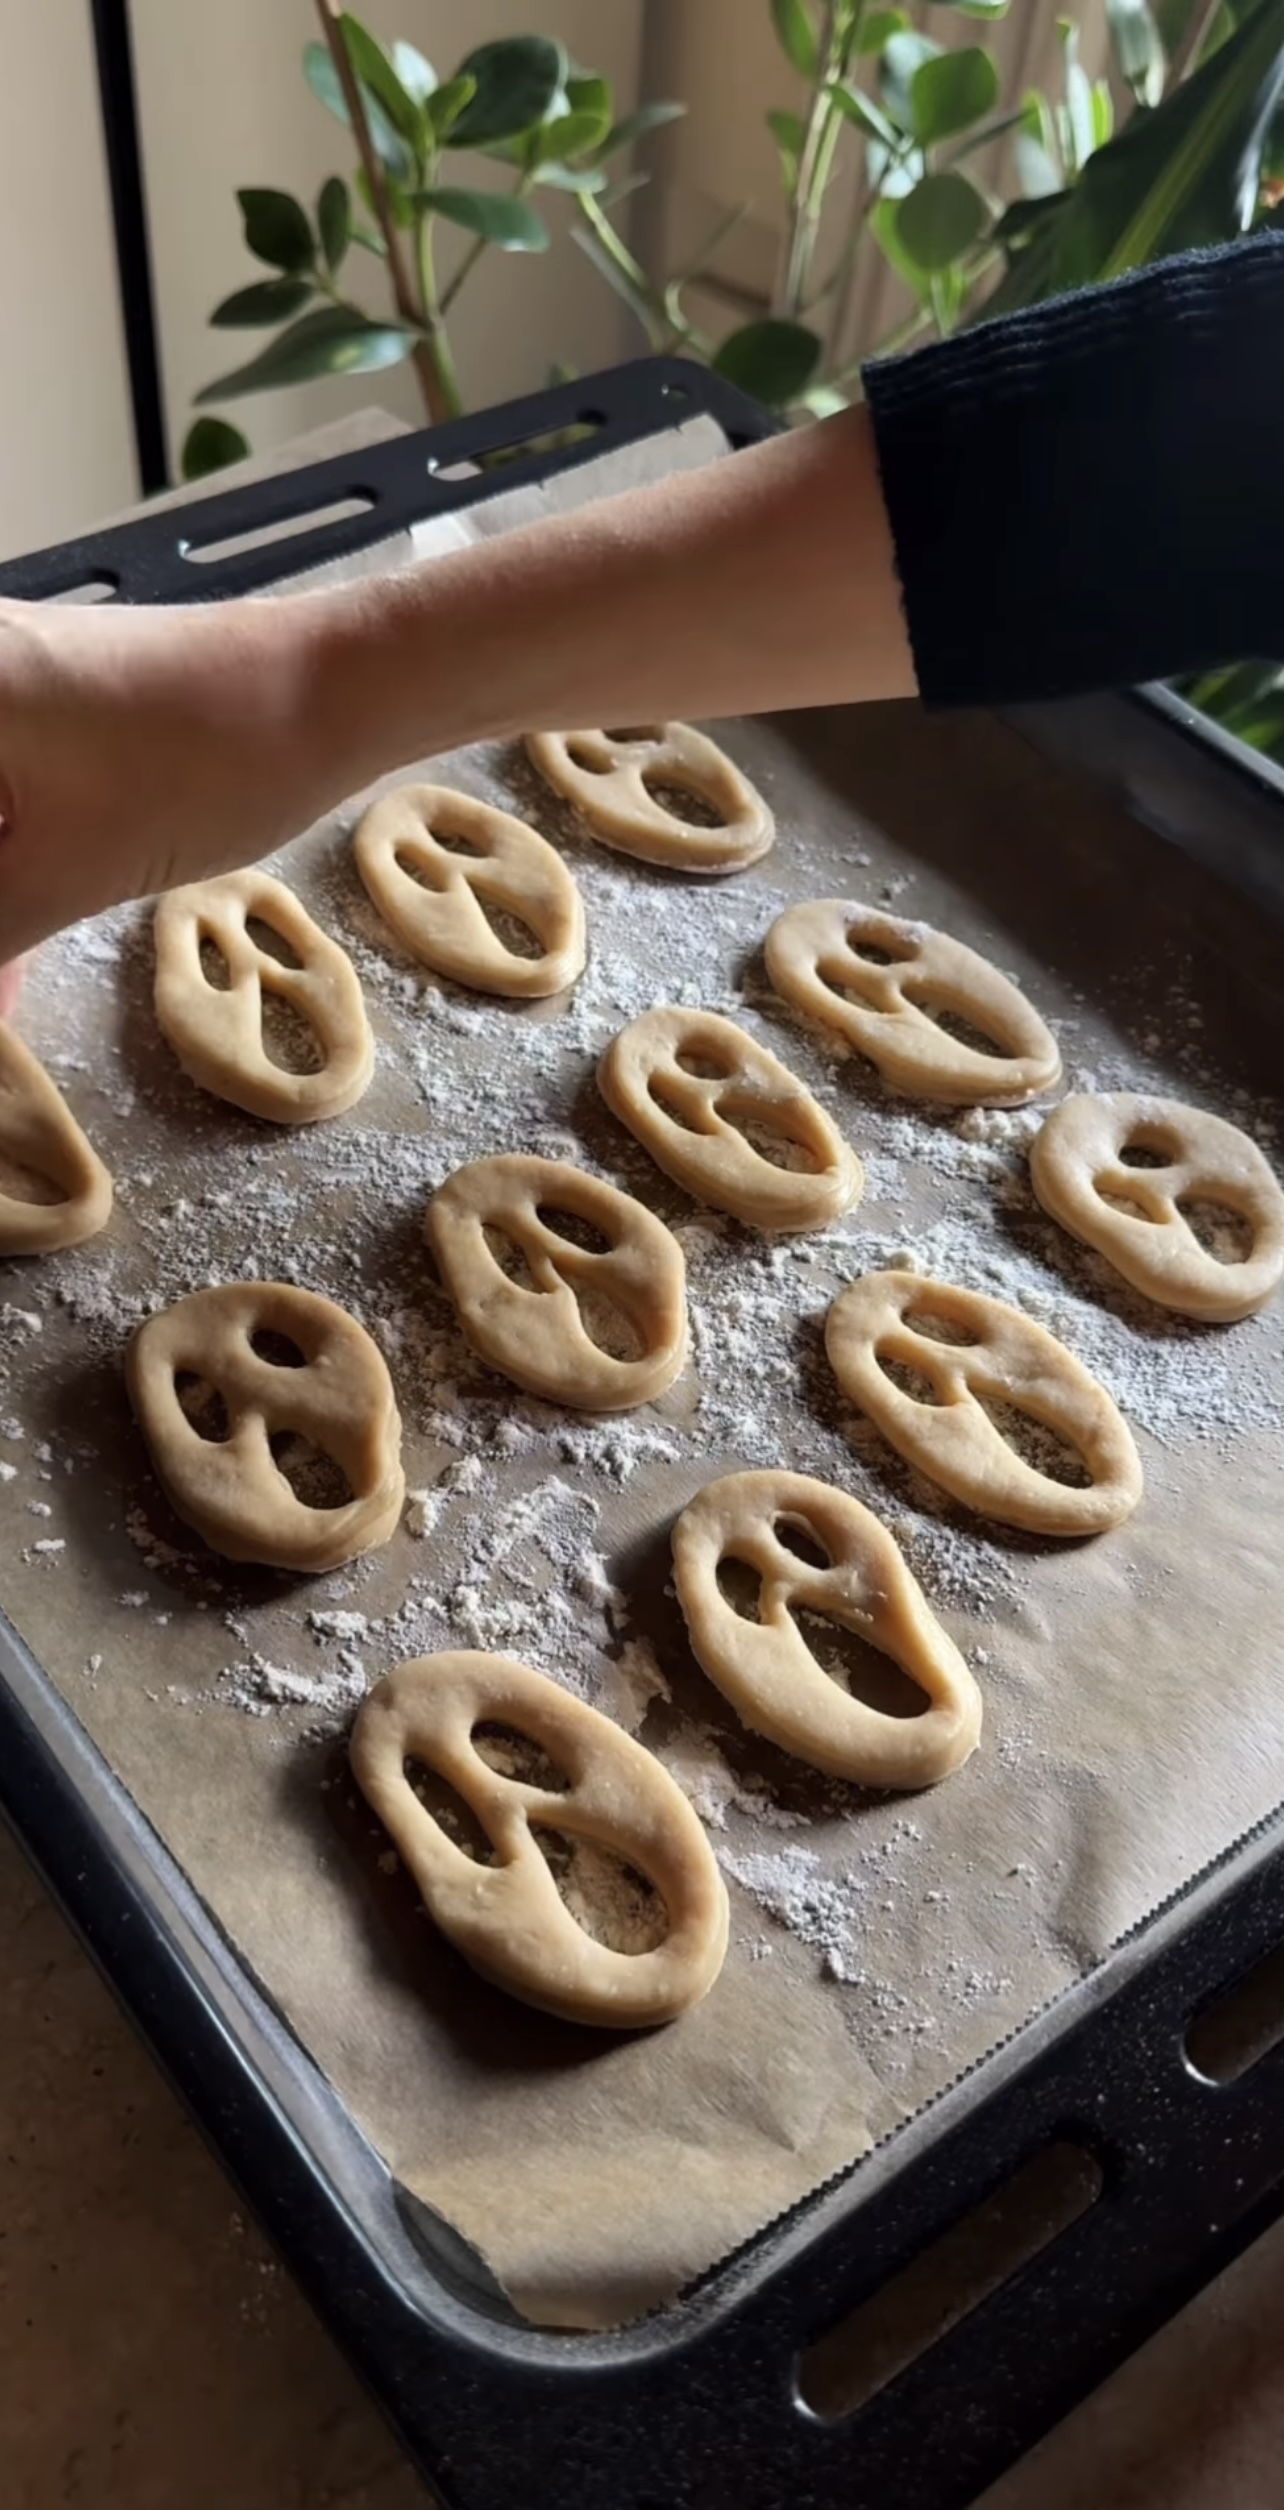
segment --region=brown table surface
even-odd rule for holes
[[[0,1833],[0,2140],[6,2189],[0,2207],[0,2497],[6,2510],[117,2510],[384,2510],[413,2510],[428,2498],[362,2391],[257,2231],[13,1843]],[[1280,2224],[985,2497],[981,2510],[1276,2510],[1284,2503],[1284,2226]],[[373,411],[315,433],[234,477],[305,463],[399,431],[398,422]]]

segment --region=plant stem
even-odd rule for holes
[[[840,36],[838,0],[825,0],[819,48],[819,62],[807,115],[792,208],[783,251],[783,272],[773,309],[780,319],[798,320],[815,245],[837,134],[838,115],[828,92],[855,43],[861,13],[858,9],[845,36]]]
[[[1170,91],[1198,66],[1201,54],[1220,14],[1222,0],[1209,0],[1209,5],[1201,11],[1193,10],[1184,38],[1175,50],[1169,65],[1168,86]]]
[[[473,240],[453,276],[441,293],[438,311],[443,319],[449,311],[462,287],[486,248],[489,239],[479,234]]]
[[[354,73],[341,26],[341,0],[315,0],[326,42],[341,86],[377,220],[384,241],[396,310],[407,327],[419,333],[427,328],[431,336],[417,340],[412,355],[427,415],[434,423],[459,414],[462,407],[448,347],[439,328],[434,330],[417,286],[402,234],[392,213],[384,171],[373,142],[359,82]]]

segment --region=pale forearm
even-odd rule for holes
[[[858,411],[727,460],[424,565],[396,579],[362,583],[319,601],[303,623],[313,656],[307,708],[344,788],[439,749],[527,730],[729,714],[912,693],[914,682],[867,418]]]

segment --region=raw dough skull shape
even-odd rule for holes
[[[404,1494],[399,1418],[386,1363],[362,1327],[326,1298],[286,1284],[249,1282],[197,1292],[149,1319],[134,1336],[125,1361],[129,1393],[161,1483],[175,1511],[218,1552],[230,1558],[312,1573],[332,1569],[387,1541],[398,1521]],[[274,1443],[302,1439],[340,1468],[354,1496],[339,1506],[310,1506],[297,1496],[273,1455]],[[218,1441],[202,1435],[184,1406],[178,1380],[196,1379],[222,1401],[228,1428]],[[256,1348],[263,1337],[283,1337],[297,1356],[273,1360]]]
[[[355,861],[369,896],[401,941],[425,965],[463,985],[513,998],[543,998],[565,989],[582,973],[586,952],[583,907],[573,876],[551,846],[525,823],[476,798],[435,785],[401,787],[374,804],[362,820],[355,839]],[[541,945],[538,956],[510,948],[484,912],[486,904],[518,919]]]
[[[547,782],[580,811],[593,833],[608,847],[661,868],[713,875],[738,871],[762,857],[773,843],[775,830],[771,813],[740,770],[710,738],[681,722],[618,731],[586,730],[528,735],[526,752]],[[694,826],[659,801],[652,786],[682,789],[720,814],[721,826]]]
[[[0,1023],[0,1156],[14,1169],[58,1191],[56,1200],[37,1201],[0,1189],[0,1255],[11,1256],[47,1252],[80,1244],[103,1229],[110,1214],[114,1195],[111,1175],[93,1150],[46,1070],[12,1030]]]
[[[845,1493],[808,1476],[775,1470],[734,1473],[704,1487],[679,1518],[672,1537],[677,1589],[696,1657],[748,1728],[827,1774],[871,1786],[914,1789],[935,1783],[960,1766],[976,1747],[981,1725],[981,1697],[966,1663],[935,1618],[893,1540],[870,1511]],[[861,1637],[900,1666],[926,1696],[922,1713],[908,1718],[885,1713],[851,1695],[822,1669],[793,1618],[799,1610],[824,1616]],[[761,1579],[756,1622],[745,1618],[721,1593],[717,1571],[729,1557],[751,1568]],[[808,1562],[782,1538],[792,1532],[824,1556],[823,1565]]]
[[[286,1124],[336,1116],[354,1104],[367,1087],[375,1062],[373,1042],[357,975],[343,950],[317,927],[300,902],[284,885],[257,869],[174,889],[160,900],[155,917],[156,964],[155,1003],[158,1022],[184,1069],[199,1086],[258,1117]],[[288,1003],[309,1025],[323,1053],[322,1068],[307,1073],[284,1070],[264,1050],[264,992]],[[246,926],[257,919],[280,937],[299,964],[289,966],[254,941]],[[228,968],[227,989],[212,984],[202,965],[201,947],[211,942]]]
[[[1284,1276],[1284,1192],[1256,1142],[1228,1121],[1178,1102],[1144,1094],[1071,1095],[1048,1115],[1030,1150],[1034,1191],[1042,1207],[1069,1232],[1098,1251],[1136,1290],[1165,1307],[1205,1322],[1234,1322],[1265,1306]],[[1200,1244],[1186,1212],[1200,1201],[1230,1212],[1250,1233],[1249,1253],[1240,1260],[1222,1261]],[[1129,1149],[1149,1155],[1146,1166],[1127,1164]]]
[[[633,1021],[613,1039],[599,1065],[599,1085],[606,1102],[669,1176],[706,1202],[766,1231],[821,1228],[860,1198],[864,1180],[862,1167],[826,1113],[780,1061],[731,1020],[713,1013],[659,1007]],[[755,1130],[779,1149],[800,1154],[797,1169],[780,1166],[754,1141]]]
[[[950,1104],[1016,1105],[1051,1087],[1061,1072],[1059,1049],[1045,1024],[1014,983],[967,946],[931,928],[848,900],[802,902],[785,910],[768,931],[764,952],[770,981],[781,996],[849,1041],[875,1064],[891,1087],[904,1094]],[[950,1035],[932,1013],[950,1015],[995,1041],[990,1053]]]
[[[983,1515],[1037,1534],[1085,1537],[1122,1523],[1142,1496],[1142,1471],[1131,1433],[1106,1390],[1061,1343],[1025,1315],[994,1298],[901,1270],[866,1274],[837,1297],[826,1320],[826,1352],[843,1392],[864,1411],[901,1456],[957,1499]],[[1089,1478],[1084,1488],[1063,1483],[1026,1461],[990,1417],[985,1405],[1008,1406],[1072,1446]],[[932,1386],[936,1399],[919,1400],[892,1381],[886,1365],[909,1369]]]
[[[726,1957],[729,1917],[725,1889],[699,1820],[674,1780],[642,1746],[550,1679],[504,1656],[459,1650],[404,1664],[377,1684],[359,1711],[351,1741],[351,1763],[361,1790],[391,1836],[434,1922],[481,1976],[528,2003],[575,2022],[622,2029],[666,2023],[703,1999]],[[626,1954],[597,1941],[569,1914],[533,1832],[538,1828],[606,1850],[648,1879],[664,1903],[666,1935],[652,1950]],[[494,1862],[484,1865],[454,1843],[413,1791],[405,1773],[408,1758],[441,1775],[467,1804],[491,1840]],[[493,1721],[534,1742],[553,1763],[565,1784],[555,1790],[501,1774],[475,1748],[476,1726]]]
[[[687,1354],[685,1268],[681,1249],[666,1227],[631,1197],[569,1163],[512,1152],[471,1162],[450,1175],[429,1204],[425,1229],[445,1287],[456,1306],[464,1333],[481,1358],[530,1392],[550,1401],[600,1413],[627,1409],[657,1397],[678,1375]],[[586,1299],[601,1298],[627,1322],[641,1347],[636,1357],[615,1357],[587,1331],[577,1292]],[[499,1237],[524,1265],[530,1283],[510,1277],[488,1243],[488,1233]],[[565,1231],[565,1222],[609,1242],[602,1251],[575,1242]]]

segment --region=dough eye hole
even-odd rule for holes
[[[876,1351],[874,1355],[877,1365],[894,1388],[909,1399],[921,1405],[939,1406],[943,1398],[931,1377],[905,1362]]]
[[[487,1224],[481,1232],[487,1251],[498,1268],[513,1286],[538,1294],[538,1285],[535,1281],[523,1250],[503,1232]]]
[[[707,1048],[692,1047],[679,1049],[673,1059],[678,1069],[689,1076],[699,1079],[719,1081],[729,1080],[732,1076],[732,1067],[726,1060]]]
[[[627,727],[604,728],[603,737],[607,740],[620,745],[633,745],[645,743],[657,743],[663,739],[663,726],[653,724]]]
[[[448,854],[479,860],[486,858],[486,849],[471,839],[459,833],[455,829],[432,824],[427,831],[436,846]],[[409,868],[404,862],[402,868]]]
[[[1178,1145],[1168,1135],[1138,1134],[1125,1143],[1117,1154],[1120,1164],[1132,1168],[1157,1170],[1172,1165],[1180,1155]]]
[[[297,1432],[287,1429],[274,1433],[268,1443],[277,1470],[303,1506],[319,1511],[333,1510],[352,1504],[355,1495],[345,1472],[334,1458]]]
[[[198,945],[199,959],[202,976],[210,989],[221,992],[230,992],[232,982],[229,964],[220,946],[210,934],[200,933]]]
[[[318,1033],[303,1011],[293,1002],[266,986],[261,994],[261,1026],[264,1054],[278,1069],[297,1075],[315,1073],[324,1069],[326,1056]]]
[[[691,785],[674,780],[673,769],[642,771],[642,783],[649,797],[672,817],[693,828],[707,830],[722,830],[728,824],[725,812],[716,805],[709,795]]]
[[[648,1095],[669,1120],[682,1130],[693,1135],[700,1135],[704,1130],[687,1108],[678,1103],[678,1096],[671,1081],[667,1081],[663,1073],[652,1073],[648,1080]]]
[[[774,1520],[773,1531],[779,1544],[804,1564],[818,1570],[828,1570],[833,1566],[832,1557],[809,1523],[801,1518],[781,1515]]]
[[[847,946],[853,955],[871,966],[880,967],[906,963],[917,954],[911,944],[891,941],[878,942],[868,936],[863,927],[853,926],[848,928],[846,935]]]
[[[538,960],[545,955],[544,943],[531,925],[510,908],[499,905],[474,888],[473,893],[476,903],[495,937],[510,955],[527,960]]]
[[[593,1941],[622,1955],[639,1956],[657,1949],[668,1936],[670,1920],[661,1894],[646,1876],[609,1848],[598,1843],[566,1834],[546,1825],[531,1823],[531,1835],[546,1863],[567,1912]]]
[[[394,849],[394,861],[398,870],[422,890],[435,897],[442,895],[447,888],[449,876],[445,868],[430,856],[408,846],[404,849]]]
[[[944,1035],[970,1052],[996,1059],[1006,1059],[1011,1053],[1010,1044],[980,1028],[976,1022],[949,1006],[937,1004],[929,995],[907,989],[906,996]]]
[[[485,1719],[473,1725],[470,1740],[474,1751],[487,1767],[502,1776],[546,1792],[565,1793],[572,1783],[539,1741],[532,1736],[497,1720]]]
[[[976,1348],[975,1337],[954,1321],[935,1310],[922,1306],[915,1306],[904,1311],[903,1322],[920,1337],[948,1346]]]
[[[614,1242],[593,1223],[580,1214],[560,1207],[539,1205],[536,1216],[539,1222],[553,1234],[581,1250],[595,1255],[610,1254]]]
[[[725,1553],[718,1561],[715,1574],[717,1587],[722,1600],[741,1618],[753,1623],[761,1623],[760,1601],[763,1581],[759,1569],[732,1553]]]
[[[256,1356],[273,1366],[285,1368],[299,1368],[307,1365],[306,1355],[296,1342],[287,1335],[272,1328],[259,1327],[249,1335],[250,1346]]]
[[[231,1437],[231,1425],[224,1397],[218,1388],[191,1371],[178,1371],[174,1380],[177,1400],[187,1422],[197,1435],[209,1443],[226,1443]]]
[[[740,1118],[730,1107],[724,1111],[755,1155],[778,1170],[803,1174],[821,1174],[825,1165],[808,1144],[759,1117]]]
[[[1205,1196],[1178,1199],[1177,1207],[1203,1251],[1217,1261],[1229,1265],[1247,1262],[1252,1256],[1256,1234],[1246,1216],[1230,1206]]]
[[[1093,1477],[1077,1447],[1061,1432],[1014,1405],[992,1396],[976,1397],[993,1426],[1024,1463],[1048,1479],[1073,1490],[1092,1488]]]
[[[582,1327],[589,1340],[608,1357],[622,1363],[630,1364],[645,1356],[646,1346],[644,1337],[627,1311],[599,1289],[587,1289],[574,1285]]]
[[[248,916],[245,927],[247,935],[258,951],[291,971],[302,972],[304,962],[288,939],[275,927],[261,917]]]
[[[567,755],[573,764],[584,772],[599,775],[606,775],[613,772],[612,760],[604,758],[586,742],[571,741],[566,744]]]
[[[480,1820],[460,1793],[429,1764],[409,1756],[403,1763],[403,1774],[414,1796],[452,1845],[475,1863],[493,1866],[496,1861],[493,1843]]]
[[[928,1695],[897,1663],[862,1636],[824,1614],[794,1608],[791,1615],[798,1633],[820,1670],[850,1697],[881,1715],[909,1720],[924,1713],[932,1706]]]

